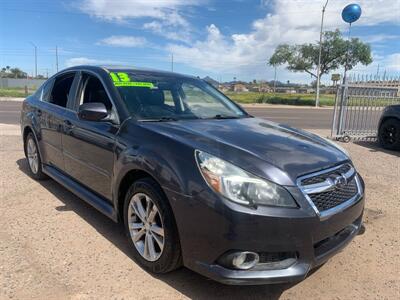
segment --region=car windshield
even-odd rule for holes
[[[141,121],[170,121],[190,119],[225,119],[246,117],[249,115],[241,109],[225,96],[209,84],[202,80],[193,78],[169,75],[157,75],[144,73],[116,72],[111,72],[110,75],[113,82],[131,114]]]

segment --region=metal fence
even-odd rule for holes
[[[331,138],[347,142],[353,139],[375,139],[377,136],[378,124],[383,110],[386,106],[394,104],[400,104],[400,77],[386,78],[379,78],[376,76],[353,76],[348,77],[345,84],[339,86],[337,90],[332,126]]]

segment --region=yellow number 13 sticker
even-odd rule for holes
[[[130,79],[128,74],[123,72],[113,73],[115,72],[110,72],[110,75],[113,81],[116,82],[130,82]]]

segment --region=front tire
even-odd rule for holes
[[[395,119],[388,119],[382,123],[379,129],[378,138],[380,143],[383,148],[390,150],[400,150],[400,121]]]
[[[29,173],[31,177],[37,180],[43,180],[49,178],[44,174],[42,170],[42,162],[35,137],[34,137],[33,133],[30,132],[26,137],[24,145],[25,149],[25,153],[27,161],[28,161]]]
[[[147,271],[155,273],[166,273],[175,270],[181,266],[181,249],[177,229],[172,211],[163,192],[156,182],[150,178],[145,178],[137,181],[131,186],[126,195],[124,206],[124,223],[125,229],[133,254],[135,261]]]

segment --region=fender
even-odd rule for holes
[[[185,172],[179,172],[174,158],[166,157],[165,154],[154,151],[152,145],[148,146],[126,148],[120,152],[117,151],[114,165],[113,192],[113,200],[115,209],[118,210],[119,204],[119,189],[120,191],[122,181],[129,172],[134,171],[144,172],[148,174],[160,185],[162,189],[168,189],[180,194],[185,195],[190,193],[187,183],[182,176]]]
[[[25,120],[21,120],[21,123],[23,123],[22,137],[24,138],[24,136],[25,130],[30,129],[30,130],[33,134],[37,144],[40,157],[42,157],[42,149],[40,141],[41,141],[41,137],[40,126],[37,121],[33,112],[28,112],[30,113],[26,114]],[[24,150],[25,152],[25,147]]]

